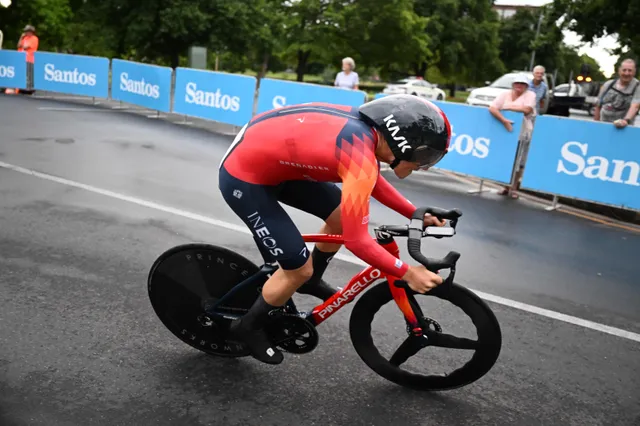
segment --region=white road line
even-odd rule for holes
[[[83,108],[63,107],[38,107],[38,110],[49,111],[75,112],[120,112],[116,110],[107,109],[95,108]]]
[[[250,231],[245,227],[197,214],[122,194],[39,172],[11,164],[0,162],[0,167],[54,182],[88,191],[153,209],[198,221],[245,234],[251,235]],[[475,293],[482,299],[509,307],[586,328],[634,341],[640,342],[640,334],[583,319],[512,300],[475,290],[470,288]],[[368,265],[356,257],[338,254],[335,258],[361,266]]]

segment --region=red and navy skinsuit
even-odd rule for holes
[[[409,219],[416,208],[398,192],[379,172],[379,164],[374,154],[378,141],[375,130],[361,119],[356,108],[322,103],[310,103],[277,109],[256,116],[241,130],[222,160],[219,173],[219,187],[227,203],[249,227],[262,251],[270,253],[283,269],[297,269],[307,261],[309,253],[298,230],[279,202],[295,207],[325,220],[340,205],[345,247],[362,260],[384,272],[399,277],[404,275],[409,266],[377,244],[368,231],[370,196]],[[342,182],[342,191],[335,183]]]

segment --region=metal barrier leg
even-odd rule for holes
[[[561,207],[558,203],[558,196],[556,195],[554,195],[552,203],[552,205],[545,208],[546,211],[552,211],[556,210]]]
[[[485,192],[490,192],[490,189],[484,188],[483,187],[484,180],[482,178],[479,183],[479,185],[478,189],[474,189],[470,190],[467,191],[468,194],[473,194]]]

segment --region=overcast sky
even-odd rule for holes
[[[613,73],[617,57],[610,55],[606,49],[612,49],[618,46],[616,37],[609,36],[596,40],[593,45],[580,43],[580,38],[576,33],[568,31],[564,31],[565,41],[566,44],[577,47],[580,54],[585,53],[597,60],[604,74],[608,77]],[[496,0],[495,5],[527,5],[540,6],[553,2],[550,0]],[[547,71],[553,72],[552,69]]]

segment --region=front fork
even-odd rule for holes
[[[409,295],[405,289],[395,286],[395,282],[401,279],[390,275],[386,275],[389,287],[392,295],[397,305],[403,314],[412,334],[416,336],[422,336],[423,330],[428,327],[423,317],[423,314],[413,295]],[[391,254],[398,259],[400,258],[400,251],[398,245],[392,236],[381,232],[377,234],[376,241]]]

